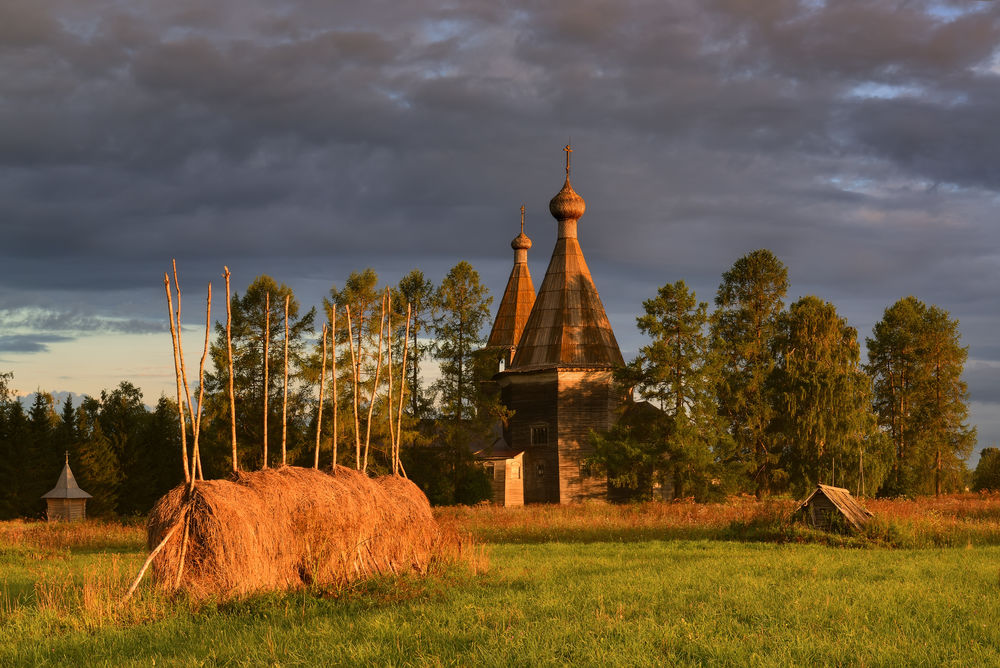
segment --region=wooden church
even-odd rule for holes
[[[521,232],[513,241],[514,265],[486,347],[497,350],[500,372],[495,376],[504,405],[514,413],[503,428],[503,439],[491,450],[477,454],[483,462],[490,461],[495,475],[503,474],[505,479],[494,478],[495,504],[514,505],[523,498],[523,503],[570,503],[607,496],[606,480],[583,475],[583,461],[592,451],[590,432],[610,429],[623,396],[613,377],[614,369],[625,364],[577,238],[577,225],[586,208],[584,199],[574,191],[570,181],[570,146],[566,146],[566,182],[548,206],[558,225],[557,242],[536,297],[527,264],[527,252],[533,243],[523,232],[523,206]],[[502,454],[503,466],[494,452]],[[519,479],[507,478],[514,471]]]

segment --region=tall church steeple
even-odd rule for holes
[[[526,323],[535,301],[535,292],[527,263],[527,251],[532,247],[532,241],[524,232],[525,208],[522,204],[520,234],[512,240],[511,246],[514,251],[514,264],[491,331],[487,343],[487,348],[493,348],[500,352],[503,368],[510,366]]]
[[[570,155],[573,149],[568,145],[563,149],[566,153],[566,177],[563,187],[550,202],[549,209],[558,224],[558,237],[549,265],[527,322],[511,366],[515,369],[555,366],[610,367],[624,365],[624,361],[577,238],[577,223],[586,211],[586,202],[573,188],[570,181]]]

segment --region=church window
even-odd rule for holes
[[[548,445],[547,429],[547,425],[537,425],[531,427],[531,445],[533,446]]]

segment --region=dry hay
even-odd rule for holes
[[[185,543],[183,529],[175,533],[152,563],[154,579],[167,588],[173,588],[184,553],[181,586],[194,596],[236,596],[257,591],[289,589],[309,585],[334,586],[378,574],[414,571],[423,572],[442,549],[452,550],[452,539],[439,529],[425,495],[412,482],[392,475],[373,480],[359,471],[338,467],[334,474],[292,466],[240,474],[236,480],[199,481],[189,496],[185,486],[177,487],[158,501],[149,517],[147,532],[151,550],[171,529],[187,517],[189,534]]]

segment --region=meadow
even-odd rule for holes
[[[479,545],[465,562],[438,565],[426,576],[387,577],[334,590],[259,595],[235,601],[195,602],[163,595],[147,579],[131,602],[119,607],[120,598],[146,555],[141,525],[95,522],[73,525],[15,522],[0,523],[0,665],[762,665],[1000,665],[1000,522],[1000,497],[966,495],[909,501],[868,501],[878,518],[865,536],[826,535],[786,522],[792,501],[737,498],[723,504],[671,504],[550,506],[506,510],[488,506],[438,509],[438,519],[472,535]]]

